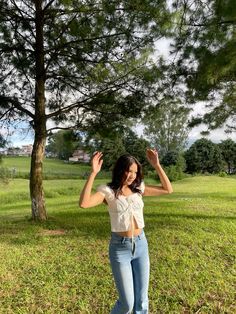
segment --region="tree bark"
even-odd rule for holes
[[[43,162],[45,143],[45,137],[40,135],[38,130],[35,134],[35,139],[33,147],[33,150],[31,158],[30,184],[31,207],[32,211],[32,219],[35,220],[43,221],[47,219],[43,187]]]
[[[31,160],[30,183],[30,190],[32,214],[32,219],[42,221],[47,219],[43,187],[43,161],[45,148],[46,138],[46,125],[45,102],[45,77],[44,54],[44,40],[43,35],[44,17],[42,7],[42,0],[35,0],[35,8],[36,16],[35,14],[36,36],[35,59],[36,68],[35,69],[35,110],[33,124],[35,136]]]

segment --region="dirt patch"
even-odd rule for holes
[[[62,229],[57,229],[59,230],[44,230],[40,232],[40,235],[47,236],[52,236],[65,235],[66,233],[66,231]]]

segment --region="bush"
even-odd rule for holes
[[[0,182],[2,182],[6,184],[9,183],[10,177],[11,179],[11,174],[8,168],[0,167]]]
[[[155,170],[149,170],[145,173],[144,174],[144,180],[146,178],[158,180],[158,176]]]
[[[227,177],[227,173],[223,171],[222,171],[221,172],[220,171],[218,175],[220,176],[218,177]]]
[[[175,181],[180,180],[186,177],[186,175],[182,170],[181,168],[176,165],[171,165],[167,167],[165,167],[165,171],[170,181]]]
[[[176,165],[172,165],[170,166],[164,167],[164,169],[170,181],[175,181],[180,180],[184,178],[188,175],[183,172],[181,168]],[[156,172],[157,171],[151,170],[153,171],[148,171],[145,176],[145,178],[154,179],[159,181],[159,178]]]

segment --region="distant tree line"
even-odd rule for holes
[[[189,149],[185,152],[186,166],[187,164],[186,171],[189,173],[218,173],[224,171],[229,174],[236,173],[236,143],[231,139],[229,139],[222,141],[218,144],[216,144],[209,140],[202,138],[193,143]]]
[[[146,161],[145,154],[145,149],[154,145],[148,139],[138,136],[131,128],[123,126],[119,128],[115,131],[106,134],[106,136],[98,131],[91,133],[85,133],[70,131],[60,131],[49,137],[49,143],[46,148],[46,151],[55,155],[60,159],[67,159],[72,155],[74,150],[79,148],[84,150],[92,155],[93,152],[98,150],[104,152],[104,161],[103,168],[110,171],[117,157],[124,153],[129,153],[137,157],[143,166],[145,174],[152,176],[156,176],[149,167]],[[190,147],[184,150],[182,147],[180,150],[178,145],[168,150],[158,148],[161,162],[172,180],[177,180],[183,178],[184,173],[195,174],[199,173],[206,174],[206,173],[213,174],[224,172],[230,174],[236,173],[236,143],[231,139],[224,140],[217,144],[205,138],[201,138],[193,143]]]
[[[9,173],[8,169],[7,169],[2,166],[1,165],[2,161],[2,157],[0,152],[0,182],[2,182],[7,183],[9,178]],[[0,136],[0,148],[4,148],[6,146],[7,142],[3,135],[1,133]]]

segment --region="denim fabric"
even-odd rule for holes
[[[111,312],[111,314],[126,314],[130,313],[139,314],[148,314],[148,295],[149,273],[150,264],[149,263],[148,244],[143,230],[139,236],[134,237],[134,250],[132,253],[132,239],[120,236],[116,233],[112,232],[109,248],[109,254],[111,266],[117,289],[119,296],[119,298],[116,303]]]

